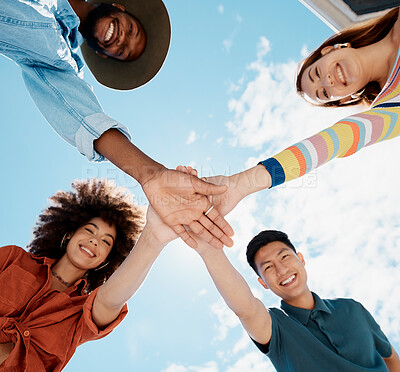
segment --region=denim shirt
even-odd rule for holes
[[[104,113],[91,87],[82,78],[83,61],[78,54],[78,49],[83,40],[78,28],[80,21],[67,0],[0,0],[0,53],[14,61],[20,66],[25,84],[36,105],[48,122],[61,137],[76,148],[91,161],[101,161],[105,158],[94,150],[93,141],[110,128],[117,128],[130,139],[130,135],[127,128]]]

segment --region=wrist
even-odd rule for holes
[[[222,254],[224,254],[223,249],[217,249],[205,243],[205,244],[200,245],[196,250],[195,248],[196,251],[203,260],[205,262],[211,261],[216,260],[214,259]]]
[[[231,177],[236,177],[235,181],[237,184],[237,188],[239,192],[243,198],[255,192],[263,190],[271,187],[271,177],[269,173],[263,165],[259,164],[258,165],[235,175]]]
[[[158,254],[162,251],[162,249],[166,246],[168,242],[164,242],[159,240],[152,230],[152,229],[146,225],[143,230],[139,238],[141,242],[146,248],[146,250],[153,251]]]
[[[145,186],[153,180],[161,176],[167,169],[166,167],[161,164],[157,162],[153,161],[151,164],[147,164],[142,166],[140,170],[139,175],[137,180],[141,185],[144,190]]]

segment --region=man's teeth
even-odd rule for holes
[[[289,278],[282,282],[281,281],[281,285],[285,285],[290,283],[294,280],[295,276],[295,274],[293,274],[293,275],[289,277]]]
[[[93,257],[94,255],[91,251],[86,248],[82,246],[81,245],[81,249],[88,253],[89,255]]]
[[[114,30],[114,23],[112,23],[114,22],[110,23],[109,29],[107,30],[104,40],[106,42],[108,42],[111,38],[113,34]]]
[[[346,82],[343,75],[342,69],[338,66],[336,68],[337,74],[341,83],[343,84],[347,83]]]

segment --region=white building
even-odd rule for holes
[[[352,24],[379,16],[389,9],[400,5],[400,0],[298,0],[302,3],[331,28],[336,32],[337,31]]]

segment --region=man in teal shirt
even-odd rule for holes
[[[351,299],[340,299],[328,300],[322,299],[308,288],[304,257],[297,252],[285,233],[278,231],[268,230],[262,232],[252,239],[247,248],[247,260],[258,276],[258,281],[265,289],[269,289],[282,299],[280,308],[266,308],[263,303],[254,296],[244,279],[234,268],[222,250],[216,250],[203,241],[199,241],[196,250],[203,260],[218,290],[227,304],[239,318],[243,326],[260,350],[268,356],[278,372],[290,371],[303,372],[355,372],[400,371],[400,361],[397,354],[369,312],[359,303]]]

